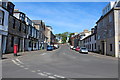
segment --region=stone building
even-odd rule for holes
[[[39,37],[38,41],[39,39],[38,43],[39,49],[45,49],[47,45],[46,40],[47,42],[47,37],[45,35],[45,23],[41,20],[32,20],[34,23],[36,29],[38,30],[39,35],[38,39]]]
[[[113,56],[118,57],[119,50],[120,50],[119,46],[120,38],[120,1],[118,2],[113,3],[115,4],[111,4],[111,2],[107,5],[108,6],[104,8],[103,11],[104,11],[105,9],[106,11],[105,13],[103,12],[104,14],[103,13],[101,17],[97,22],[97,52],[98,50],[101,54],[105,55],[109,55]]]
[[[17,10],[15,10],[14,13],[14,15],[10,15],[9,17],[9,21],[8,24],[9,22],[8,31],[9,35],[8,33],[7,46],[7,53],[9,53],[13,52],[13,48],[16,43],[18,46],[18,51],[20,52],[25,51],[27,46],[26,45],[27,36],[28,32],[28,26],[26,26],[25,19],[25,14]]]
[[[47,40],[48,45],[51,45],[52,43],[52,27],[50,26],[46,26],[45,29],[45,35],[48,39]]]

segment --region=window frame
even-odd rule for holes
[[[4,13],[5,15],[4,11],[0,10],[1,13],[3,13],[2,23],[0,23],[0,25],[4,25]]]

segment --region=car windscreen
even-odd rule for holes
[[[83,50],[87,50],[87,48],[80,48]]]

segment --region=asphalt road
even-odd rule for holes
[[[100,57],[96,56],[98,57],[88,54],[82,54],[72,50],[71,51],[67,45],[63,45],[58,49],[53,51],[47,52],[47,51],[43,53],[34,53],[34,52],[23,56],[7,60],[3,60],[2,63],[2,77],[5,78],[117,78],[118,76],[118,60],[113,59],[108,57],[104,58]]]

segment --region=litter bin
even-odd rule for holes
[[[16,43],[14,46],[14,56],[17,56],[18,49],[18,45]]]

